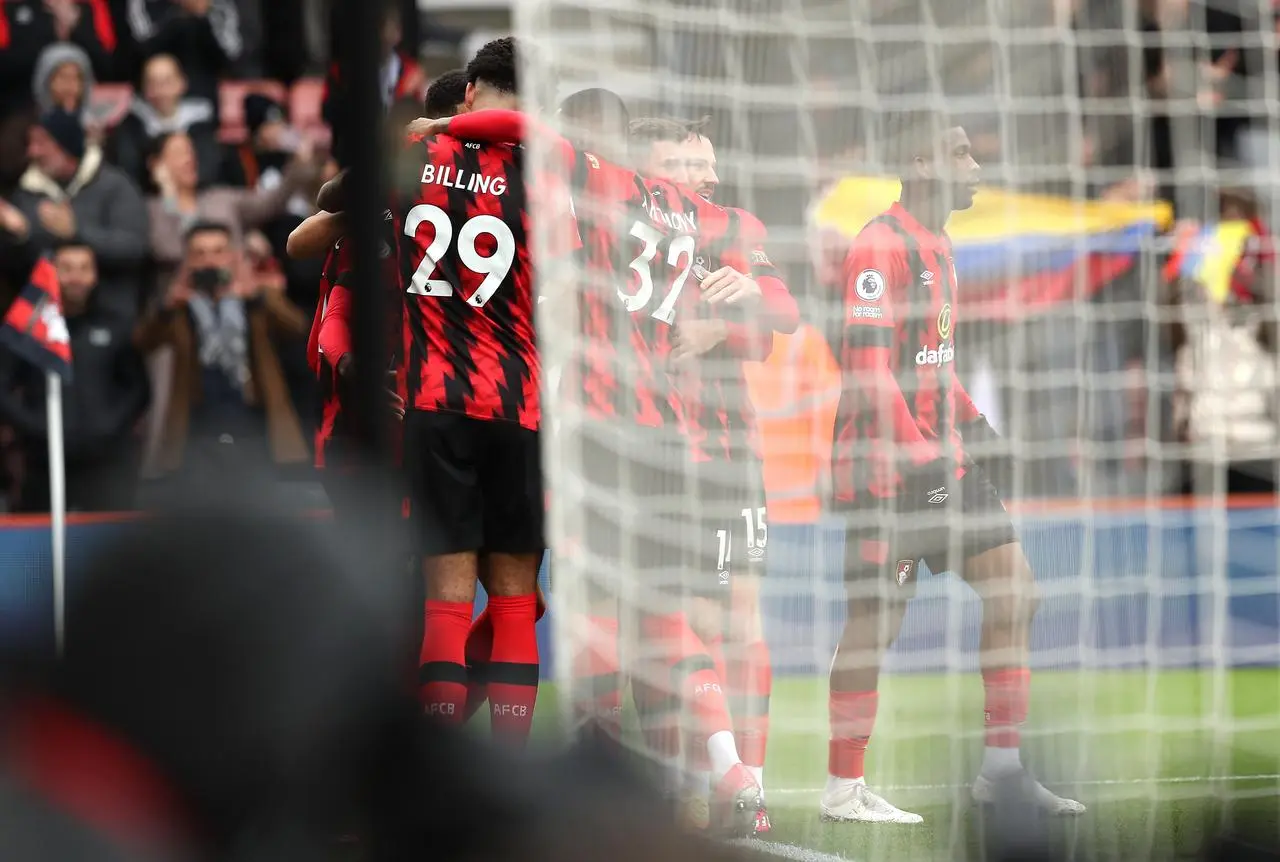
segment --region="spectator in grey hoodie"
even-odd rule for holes
[[[37,59],[32,81],[32,92],[35,104],[41,114],[56,108],[72,113],[81,113],[86,106],[87,96],[96,81],[88,53],[80,46],[67,42],[58,42],[50,45],[43,50]]]
[[[61,242],[77,237],[93,250],[99,266],[99,302],[129,319],[136,315],[140,291],[140,277],[148,252],[148,211],[138,188],[121,170],[104,162],[101,149],[88,143],[78,116],[56,109],[43,115],[39,123],[31,129],[28,145],[29,166],[22,177],[12,202],[28,220],[31,240],[38,250],[49,251]]]
[[[174,134],[185,134],[195,148],[200,169],[199,184],[203,187],[215,181],[219,164],[219,154],[215,110],[210,99],[189,95],[187,79],[177,58],[168,54],[158,54],[148,60],[143,69],[140,85],[140,95],[134,97],[128,114],[113,133],[108,146],[108,159],[141,186],[145,186],[148,178],[147,158],[157,139]]]

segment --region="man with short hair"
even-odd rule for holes
[[[185,471],[210,478],[216,474],[260,474],[272,465],[302,464],[310,455],[284,380],[274,335],[302,336],[308,323],[305,314],[286,298],[280,273],[251,270],[233,245],[227,225],[200,221],[187,232],[184,262],[170,285],[163,303],[140,327],[139,344],[148,350],[165,343],[174,346],[176,367],[161,444],[161,468],[168,472]]]
[[[845,574],[848,597],[847,621],[830,668],[828,778],[819,807],[824,820],[921,824],[921,816],[899,809],[867,787],[863,765],[877,710],[880,662],[900,631],[909,600],[915,593],[921,560],[936,574],[954,569],[982,598],[980,661],[985,697],[985,749],[971,795],[981,805],[1008,796],[1055,815],[1079,815],[1086,809],[1077,801],[1058,796],[1030,776],[1020,759],[1020,726],[1026,720],[1030,696],[1029,639],[1039,600],[1037,584],[1013,524],[983,462],[997,436],[962,386],[955,370],[957,280],[953,248],[945,227],[952,213],[971,208],[981,174],[964,129],[932,111],[906,111],[889,118],[885,152],[897,159],[902,188],[900,200],[861,229],[846,258],[843,326],[837,354],[843,382],[835,427],[832,456],[833,502],[847,520]]]
[[[58,245],[53,258],[61,287],[62,307],[74,364],[74,375],[62,386],[67,507],[73,511],[108,511],[132,508],[136,477],[131,433],[148,400],[148,384],[140,353],[135,349],[133,324],[96,303],[97,267],[93,250],[83,242],[69,241]],[[17,505],[22,511],[47,512],[50,504],[48,478],[45,373],[0,350],[0,415],[13,424],[25,441],[27,467]]]
[[[431,119],[453,116],[466,110],[465,101],[468,81],[466,68],[449,70],[437,77],[426,90],[424,117]]]
[[[99,271],[99,302],[129,320],[136,316],[140,296],[141,272],[149,250],[148,213],[138,187],[119,169],[104,162],[101,149],[88,143],[79,116],[57,109],[47,112],[30,131],[27,150],[30,164],[12,201],[26,218],[32,243],[41,251],[50,251],[58,244],[76,238],[94,251]]]
[[[441,135],[418,146],[423,157],[401,181],[398,213],[404,226],[400,246],[405,302],[404,375],[407,393],[404,432],[404,464],[426,591],[424,636],[420,656],[420,696],[427,716],[459,724],[466,714],[468,676],[466,651],[478,581],[485,586],[494,633],[486,683],[492,726],[496,737],[521,746],[529,736],[538,686],[537,573],[545,546],[540,452],[541,366],[533,328],[533,276],[526,216],[526,187],[520,151],[508,144],[476,144]],[[508,37],[485,44],[467,67],[466,108],[511,108],[518,103],[516,42]]]

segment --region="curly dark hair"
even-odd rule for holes
[[[469,82],[467,69],[457,69],[445,72],[436,78],[427,89],[425,100],[425,118],[434,119],[451,116],[456,112],[457,106],[462,104],[465,100],[466,89]]]
[[[505,37],[488,42],[482,46],[466,67],[467,84],[482,82],[504,93],[518,94],[517,78],[518,66],[517,44],[515,37]]]

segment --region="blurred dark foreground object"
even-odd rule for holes
[[[347,533],[339,543],[332,527],[241,507],[233,514],[216,511],[171,514],[126,526],[76,583],[68,613],[65,660],[39,658],[9,667],[2,733],[5,757],[0,785],[0,857],[6,862],[114,862],[118,860],[269,862],[311,862],[334,858],[335,838],[344,831],[358,835],[361,861],[514,859],[581,862],[715,862],[745,855],[665,829],[664,811],[615,758],[589,749],[541,759],[518,759],[462,734],[424,724],[400,663],[404,598],[393,576],[395,560],[378,560],[373,544]]]
[[[124,845],[161,854],[224,856],[248,842],[277,840],[279,831],[319,839],[362,808],[389,733],[412,728],[413,705],[399,686],[397,607],[403,604],[395,578],[353,577],[350,572],[399,571],[376,564],[358,569],[347,564],[355,548],[340,546],[330,528],[279,515],[242,509],[244,515],[197,511],[153,518],[126,527],[78,579],[68,608],[65,659],[32,661],[17,669],[7,723],[10,773],[52,807],[102,830]],[[58,757],[60,751],[79,751],[79,757]]]

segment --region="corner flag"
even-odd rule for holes
[[[66,577],[65,572],[66,499],[62,383],[71,377],[72,360],[69,333],[62,313],[60,284],[53,263],[42,257],[33,268],[29,281],[9,310],[0,329],[0,343],[45,371],[49,467],[55,647],[60,656],[65,640]]]
[[[31,272],[30,279],[10,308],[0,329],[0,341],[21,357],[47,371],[55,373],[65,380],[70,378],[72,360],[68,330],[62,313],[60,285],[53,264],[47,259],[41,258]]]

